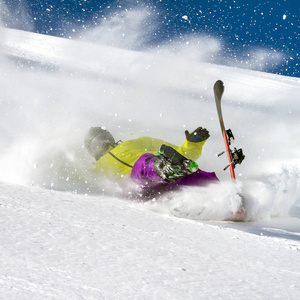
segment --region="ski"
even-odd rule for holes
[[[245,157],[242,151],[242,149],[238,149],[234,148],[234,150],[231,150],[230,147],[231,143],[234,141],[234,137],[231,130],[230,129],[226,130],[225,128],[222,111],[221,106],[221,100],[224,93],[224,83],[220,80],[218,80],[214,85],[214,93],[216,106],[219,120],[223,138],[224,139],[225,147],[228,159],[229,165],[224,168],[225,171],[228,167],[229,167],[232,180],[235,181],[236,176],[235,175],[235,165],[237,164],[241,164],[241,163]],[[222,155],[225,151],[221,153],[218,156]]]

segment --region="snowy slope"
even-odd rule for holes
[[[1,299],[240,299],[299,299],[299,241],[285,240],[254,235],[235,229],[228,229],[203,223],[174,218],[137,209],[116,198],[82,196],[61,192],[9,185],[1,185],[1,260],[0,279]]]
[[[209,64],[192,55],[194,49],[184,49],[175,55],[165,46],[160,53],[142,53],[12,30],[1,30],[1,78],[0,169],[0,238],[0,299],[178,299],[269,299],[273,298],[300,299],[299,253],[300,249],[300,200],[299,191],[300,141],[299,137],[300,83],[298,79]],[[146,135],[165,139],[176,144],[182,143],[185,129],[194,130],[198,125],[207,127],[211,134],[198,163],[202,169],[216,172],[222,183],[217,186],[204,189],[194,188],[144,204],[131,202],[117,195],[120,187],[114,184],[95,181],[89,171],[93,162],[82,146],[83,137],[89,126],[105,125],[117,139],[124,140]],[[228,173],[222,170],[226,163],[226,157],[218,158],[214,155],[224,150],[213,100],[212,87],[217,78],[225,81],[224,109],[225,125],[231,128],[236,138],[236,147],[242,147],[246,156],[245,162],[236,168],[239,179],[236,186],[230,182]],[[231,223],[217,222],[235,203],[234,195],[237,191],[247,195],[250,223]],[[197,221],[175,218],[168,211],[174,204],[192,213],[205,206],[208,213]]]

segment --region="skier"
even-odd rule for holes
[[[100,173],[110,176],[129,177],[140,186],[140,192],[143,197],[152,196],[155,194],[174,190],[184,186],[202,186],[218,180],[214,172],[206,172],[199,169],[196,161],[201,155],[203,146],[209,137],[209,133],[206,128],[199,127],[191,133],[185,130],[185,140],[182,146],[178,147],[160,139],[148,137],[143,137],[123,142],[116,142],[113,136],[105,129],[101,127],[91,127],[85,137],[84,143],[87,150],[96,160],[94,171]]]

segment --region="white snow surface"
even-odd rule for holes
[[[0,78],[1,91],[0,130],[0,299],[300,299],[300,204],[299,181],[300,151],[300,79],[205,63],[205,51],[217,50],[207,41],[207,50],[201,49],[201,59],[194,54],[195,48],[179,50],[175,54],[166,44],[158,51],[138,52],[80,41],[69,40],[10,29],[1,29]],[[183,143],[185,130],[191,131],[199,126],[207,127],[211,136],[205,145],[198,163],[201,169],[216,172],[221,182],[205,188],[193,187],[143,203],[129,200],[124,195],[123,184],[97,178],[90,172],[94,162],[83,147],[84,135],[90,126],[104,126],[118,139],[125,140],[145,135],[163,139],[176,144]],[[235,184],[231,182],[228,171],[222,171],[227,164],[225,155],[216,157],[224,148],[213,97],[212,85],[220,78],[225,84],[223,107],[225,126],[232,129],[236,139],[234,146],[243,148],[246,158],[236,169],[238,179]],[[223,222],[224,216],[238,207],[237,193],[243,194],[247,201],[247,222]],[[180,207],[189,218],[177,218],[170,213],[174,207]]]

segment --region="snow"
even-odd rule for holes
[[[154,214],[149,211],[136,209],[116,198],[83,196],[60,192],[3,184],[1,190],[1,209],[1,268],[0,275],[2,299],[145,299],[161,299],[204,298],[211,299],[236,298],[251,299],[255,298],[264,299],[274,296],[279,298],[296,299],[299,294],[299,271],[297,267],[299,260],[299,241],[258,236],[244,232],[239,229],[227,229],[217,225],[172,218],[166,215]]]
[[[300,299],[300,236],[299,149],[300,79],[280,76],[232,67],[218,66],[203,62],[205,50],[198,56],[192,53],[196,48],[183,48],[174,53],[165,44],[160,53],[145,53],[62,39],[15,30],[1,29],[0,82],[1,87],[0,160],[0,299],[283,299]],[[176,144],[182,144],[185,130],[194,130],[198,125],[208,128],[211,135],[198,162],[201,169],[215,171],[222,183],[205,188],[192,188],[144,203],[130,201],[122,196],[122,186],[101,180],[90,173],[93,161],[82,147],[84,134],[90,126],[104,126],[118,139],[124,140],[146,135],[164,139]],[[231,127],[236,139],[234,146],[243,148],[246,158],[242,165],[237,167],[238,180],[236,184],[230,182],[228,171],[223,172],[227,157],[215,157],[224,149],[213,99],[212,86],[218,78],[225,82],[223,113],[226,127]],[[244,194],[247,200],[248,222],[222,222],[224,216],[237,205],[236,193]],[[175,205],[188,214],[189,218],[177,218],[170,213]],[[204,207],[206,212],[200,216],[196,213]]]

